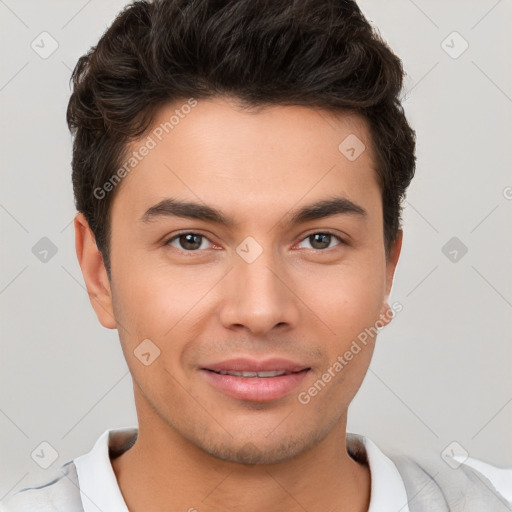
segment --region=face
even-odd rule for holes
[[[220,459],[247,463],[274,463],[294,457],[315,446],[346,420],[347,408],[360,386],[371,359],[375,338],[372,334],[356,350],[353,343],[364,331],[390,320],[387,298],[400,248],[400,236],[388,260],[384,249],[382,203],[367,124],[355,115],[329,113],[298,106],[274,106],[246,113],[228,99],[200,100],[167,132],[158,129],[181,105],[166,106],[159,113],[149,139],[145,136],[130,148],[146,154],[119,184],[111,208],[111,282],[107,281],[104,269],[87,262],[100,261],[89,231],[77,228],[77,248],[93,305],[103,326],[117,328],[133,380],[140,429],[170,429],[189,443]],[[340,151],[339,146],[349,135],[367,148],[354,160],[351,150]],[[196,207],[178,207],[178,203],[197,203]],[[148,151],[140,151],[141,145],[152,146]],[[320,202],[325,208],[310,208]]]

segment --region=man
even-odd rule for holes
[[[77,210],[75,221],[77,255],[94,311],[104,327],[117,330],[133,380],[139,427],[107,430],[90,453],[68,462],[46,486],[21,490],[4,503],[3,510],[116,511],[320,511],[511,510],[487,478],[465,465],[441,474],[430,460],[417,465],[412,459],[385,456],[370,439],[346,432],[347,411],[368,370],[379,329],[389,323],[401,304],[388,302],[402,241],[401,202],[415,171],[415,137],[398,100],[403,74],[400,60],[374,32],[353,0],[159,0],[134,2],[123,11],[93,49],[79,60],[73,74],[74,87],[66,116],[73,135],[73,183]]]

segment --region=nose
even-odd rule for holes
[[[294,294],[290,274],[285,269],[283,263],[279,264],[270,254],[271,251],[265,251],[254,261],[248,262],[241,258],[235,258],[235,263],[224,284],[224,290],[223,305],[221,309],[221,321],[224,327],[230,329],[248,329],[254,335],[264,336],[275,328],[285,329],[294,327],[298,324],[300,299]]]

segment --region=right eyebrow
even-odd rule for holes
[[[158,203],[148,208],[140,219],[143,222],[149,222],[160,217],[180,217],[207,221],[228,226],[233,226],[236,224],[233,219],[226,216],[217,209],[207,205],[193,202],[182,201],[172,198],[165,198]]]

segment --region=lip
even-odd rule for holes
[[[298,386],[308,374],[311,368],[286,359],[274,358],[261,361],[247,358],[236,358],[209,365],[199,369],[209,383],[218,390],[234,398],[249,401],[264,402],[278,399],[285,396]],[[292,372],[285,375],[273,377],[245,377],[219,374],[218,371],[248,371],[252,372],[275,371],[283,371]]]

